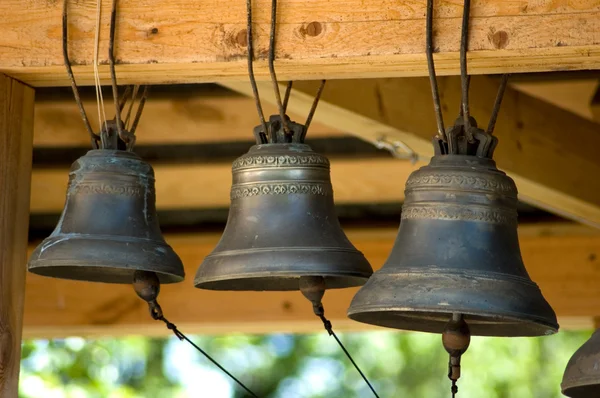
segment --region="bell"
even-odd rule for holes
[[[73,163],[70,171],[66,202],[60,219],[53,233],[34,250],[28,264],[29,271],[36,274],[58,278],[110,283],[132,283],[134,272],[139,270],[155,272],[162,283],[180,282],[185,277],[181,260],[163,238],[158,223],[155,206],[154,172],[151,166],[134,153],[121,150],[100,149],[91,151]]]
[[[576,351],[569,361],[565,370],[561,386],[562,393],[567,396],[573,398],[595,398],[600,396],[600,329],[597,329],[589,340]]]
[[[371,267],[361,252],[354,248],[344,233],[335,214],[329,162],[327,158],[312,151],[310,147],[303,143],[304,126],[288,121],[293,131],[293,139],[288,138],[281,132],[279,116],[271,116],[270,123],[273,131],[278,130],[269,143],[255,145],[244,155],[234,161],[232,166],[233,182],[230,195],[231,203],[227,224],[220,242],[198,269],[194,283],[197,288],[220,290],[282,291],[299,289],[300,277],[322,276],[327,289],[362,285],[372,273]]]
[[[492,336],[535,336],[555,333],[558,327],[555,314],[527,273],[521,258],[517,233],[517,191],[514,181],[498,169],[491,157],[496,142],[486,142],[489,155],[476,156],[468,154],[441,154],[439,149],[429,164],[412,173],[407,181],[399,231],[392,251],[382,269],[376,272],[355,296],[348,311],[349,318],[357,321],[392,328],[437,333],[442,333],[452,314],[462,314],[473,335]],[[466,149],[466,140],[459,143]]]

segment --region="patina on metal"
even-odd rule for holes
[[[359,291],[354,298],[348,312],[350,318],[361,322],[401,329],[441,333],[453,313],[462,313],[473,335],[496,336],[536,336],[555,332],[558,327],[555,314],[527,273],[521,257],[517,233],[517,189],[512,179],[497,169],[490,150],[482,157],[466,154],[435,155],[428,165],[412,173],[407,182],[399,232],[395,244],[387,261]],[[458,146],[469,147],[466,136],[461,134]],[[479,141],[480,145],[471,149],[477,153],[488,141]]]
[[[363,255],[348,240],[341,227],[335,213],[328,158],[312,151],[304,142],[305,126],[286,120],[291,133],[285,133],[279,114],[269,119],[269,134],[266,138],[260,125],[254,130],[258,142],[265,142],[251,147],[249,152],[234,161],[230,211],[224,234],[214,251],[204,260],[197,272],[194,283],[199,288],[219,290],[299,290],[299,279],[305,276],[323,276],[326,289],[362,285],[372,273],[372,269]]]
[[[567,396],[573,398],[596,398],[600,396],[600,328],[593,333],[588,341],[579,348],[570,359],[565,370],[561,386],[562,393]]]
[[[140,270],[155,272],[162,283],[180,282],[185,277],[181,260],[163,238],[158,222],[155,206],[154,172],[151,166],[132,152],[115,149],[98,149],[90,151],[73,163],[70,171],[66,202],[60,219],[53,233],[40,244],[32,254],[28,265],[29,271],[41,275],[67,279],[112,283],[131,283],[135,271]],[[117,146],[118,134],[111,134],[104,143],[113,142],[112,147]]]

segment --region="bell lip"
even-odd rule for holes
[[[288,291],[299,290],[299,284],[295,281],[304,276],[321,276],[326,279],[326,289],[333,289],[362,286],[373,273],[371,265],[361,252],[355,249],[296,247],[292,248],[267,248],[248,250],[234,250],[208,255],[198,269],[194,279],[194,287],[209,290],[240,291]],[[337,258],[324,260],[307,257],[307,254],[317,251],[321,254],[325,253],[329,254],[338,252],[341,256]],[[275,251],[284,252],[286,257],[280,257],[277,264],[266,267],[261,265],[273,262],[272,258],[266,258]],[[231,272],[224,274],[217,272],[224,267],[229,267]],[[330,272],[322,271],[328,267],[337,270]],[[248,285],[254,286],[256,282],[260,287],[247,288]],[[298,261],[298,256],[304,257],[306,261]],[[248,268],[247,264],[253,264],[253,268]],[[291,263],[298,268],[290,267]]]
[[[595,376],[591,376],[579,377],[565,380],[564,378],[561,384],[561,391],[564,395],[569,396],[568,394],[570,390],[583,387],[587,387],[596,386],[600,389],[600,374]]]
[[[433,272],[414,272],[410,269],[404,269],[400,272],[385,272],[390,269],[385,266],[376,272],[362,288],[356,293],[347,311],[347,315],[350,319],[360,322],[394,329],[409,330],[433,333],[441,333],[446,322],[438,320],[427,321],[423,319],[411,328],[406,316],[412,313],[436,315],[443,314],[447,315],[449,320],[452,313],[459,313],[491,321],[490,325],[486,326],[481,323],[472,323],[470,332],[475,336],[511,336],[509,337],[550,335],[557,332],[559,328],[555,313],[543,296],[538,286],[533,281],[517,276],[498,273],[489,275],[503,276],[501,278],[481,278],[479,273],[471,271],[461,272],[440,268]],[[393,275],[406,277],[411,274],[433,275],[439,278],[451,276],[453,283],[468,286],[470,281],[478,277],[480,281],[479,288],[489,292],[500,287],[499,283],[509,283],[509,287],[514,290],[519,286],[534,292],[539,298],[538,307],[545,316],[539,315],[533,312],[500,310],[496,309],[488,311],[483,308],[467,307],[464,302],[454,302],[446,304],[452,311],[438,305],[427,303],[420,305],[400,305],[387,302],[383,299],[374,305],[370,296],[364,293],[367,289],[376,289],[383,298],[386,291],[402,290],[406,291],[407,282],[400,280],[396,281],[396,286],[384,285],[376,286],[383,281],[391,283]],[[435,303],[440,302],[440,298],[444,293],[431,293],[429,300]],[[527,329],[507,327],[509,323],[534,326]],[[402,327],[387,326],[394,317],[394,313],[397,317],[397,323]],[[418,276],[413,276],[410,283],[417,286],[421,283]],[[378,322],[372,320],[376,313],[385,318]],[[405,293],[404,298],[397,301],[409,300],[410,293]],[[420,290],[413,293],[423,297],[424,293]],[[503,329],[505,333],[495,333],[496,329]],[[498,326],[494,327],[494,320]],[[481,294],[481,290],[476,293]]]
[[[64,234],[62,235],[50,236],[40,243],[35,249],[28,260],[27,267],[29,272],[38,275],[62,279],[121,284],[128,284],[133,282],[133,273],[137,270],[144,270],[157,273],[161,283],[168,284],[184,281],[185,273],[182,261],[172,247],[164,241],[140,238],[126,238],[121,236],[76,234]],[[93,245],[99,241],[109,242],[114,245],[113,252],[124,257],[128,254],[145,256],[144,261],[127,263],[95,258],[91,256],[75,259],[59,258],[65,256],[59,252],[66,245],[82,245],[84,249],[80,253],[89,254],[85,245]],[[102,279],[101,277],[93,278],[98,275],[95,271],[100,269],[117,271],[113,276]],[[160,256],[149,249],[135,249],[135,247],[144,244],[155,249],[162,248]],[[58,270],[60,275],[51,275],[51,270]],[[71,269],[83,272],[81,274],[67,271]],[[169,269],[165,269],[164,263],[169,263]],[[86,275],[92,275],[92,279],[86,279]],[[54,260],[52,256],[60,257]],[[130,277],[125,275],[130,273]]]
[[[499,313],[498,315],[486,315],[475,311],[458,309],[454,311],[442,311],[425,307],[417,309],[413,309],[398,307],[386,307],[386,309],[380,309],[377,311],[372,311],[367,308],[362,307],[358,307],[353,310],[352,304],[347,312],[347,316],[354,321],[392,329],[422,332],[427,333],[441,333],[441,331],[427,330],[419,328],[396,328],[372,322],[361,319],[361,314],[385,313],[393,312],[402,315],[413,313],[446,314],[449,320],[454,312],[469,316],[475,316],[491,320],[499,320],[512,321],[511,324],[531,325],[535,326],[529,330],[539,330],[535,334],[527,333],[515,333],[510,335],[493,333],[493,326],[488,327],[492,333],[486,333],[470,332],[474,336],[501,337],[525,337],[546,336],[556,334],[559,329],[558,323],[551,323],[541,317],[533,316],[529,316],[530,320],[518,316],[518,313],[510,312]]]

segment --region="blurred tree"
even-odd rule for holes
[[[208,361],[188,345],[174,338],[160,339],[130,337],[126,338],[89,340],[75,338],[24,342],[20,398],[159,398],[223,397],[248,398],[244,393]],[[193,339],[261,397],[270,398],[371,397],[370,391],[333,339],[324,332],[310,335],[277,334],[260,336],[229,335],[212,337],[200,336]],[[471,346],[463,359],[463,372],[459,385],[459,398],[560,398],[560,381],[568,358],[590,336],[590,332],[562,332],[554,336],[538,338],[473,338]],[[340,337],[382,397],[449,397],[450,385],[447,376],[447,357],[438,335],[381,331],[383,332],[346,333]]]

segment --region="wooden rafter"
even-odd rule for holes
[[[425,1],[367,0],[280,0],[278,9],[277,68],[281,79],[351,78],[413,76],[425,76]],[[119,4],[117,38],[118,75],[121,83],[141,82],[149,83],[201,82],[247,79],[245,29],[246,10],[244,2],[211,0],[195,2],[180,0],[169,1],[168,5],[159,0],[120,0]],[[600,69],[600,44],[597,33],[600,29],[600,6],[597,1],[559,2],[550,0],[509,2],[502,0],[479,0],[471,2],[470,73],[477,74],[592,69]],[[67,85],[61,52],[61,2],[40,0],[3,0],[0,4],[0,71],[34,86]],[[69,42],[71,56],[80,83],[90,85],[93,81],[92,55],[95,19],[95,2],[70,1],[71,24]],[[436,6],[435,25],[438,74],[458,74],[458,54],[462,1],[439,1]],[[256,0],[254,4],[254,13],[257,61],[256,72],[259,79],[267,79],[266,55],[268,46],[270,0]],[[103,2],[100,49],[101,63],[106,64],[110,2]],[[105,82],[109,76],[104,64],[100,69]]]
[[[569,218],[600,227],[600,180],[591,177],[600,174],[600,159],[595,148],[600,147],[600,137],[597,124],[536,98],[531,97],[509,87],[506,91],[495,132],[500,141],[494,157],[500,167],[514,178],[519,189],[521,200]],[[315,120],[329,126],[347,131],[374,143],[382,137],[403,142],[424,160],[432,155],[431,139],[436,130],[429,81],[424,78],[337,80],[328,83],[315,116]],[[485,127],[493,106],[499,81],[483,76],[473,76],[471,83],[471,113]],[[458,112],[460,97],[460,79],[456,77],[440,77],[438,81],[447,124],[452,123]],[[318,82],[296,82],[288,108],[299,114],[307,114]],[[249,84],[229,82],[223,85],[240,92],[250,95]],[[263,100],[273,102],[274,98],[269,83],[260,83]]]

